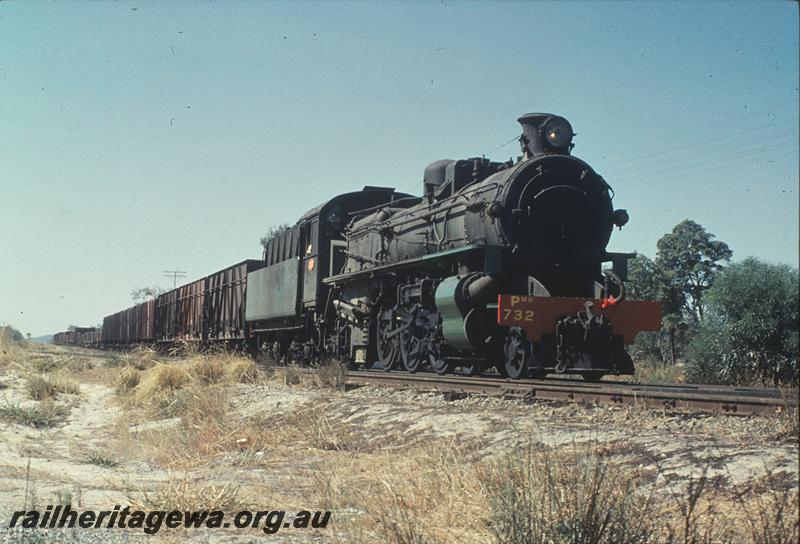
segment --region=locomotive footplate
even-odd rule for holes
[[[618,304],[612,299],[593,299],[512,295],[502,295],[498,295],[497,320],[498,325],[509,327],[509,339],[518,344],[522,335],[531,343],[529,368],[552,368],[556,373],[598,371],[622,373],[632,373],[632,365],[622,346],[632,343],[639,332],[659,330],[661,325],[661,304],[656,302],[627,300]]]

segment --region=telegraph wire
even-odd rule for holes
[[[670,152],[683,149],[695,147],[699,145],[704,145],[711,142],[715,142],[769,128],[776,128],[775,124],[771,123],[767,125],[761,125],[737,132],[727,134],[713,138],[708,138],[674,147],[662,149],[658,151],[648,154],[616,161],[617,164],[623,164],[657,156]],[[795,116],[786,120],[794,120],[799,117]]]
[[[664,171],[648,175],[640,176],[633,176],[617,180],[613,180],[612,186],[627,186],[632,187],[651,184],[665,178],[672,176],[679,178],[694,174],[697,169],[708,169],[708,164],[719,163],[723,163],[718,169],[726,170],[730,167],[735,166],[739,168],[745,167],[748,165],[756,166],[762,162],[775,159],[790,154],[796,153],[796,149],[787,149],[780,153],[762,154],[760,157],[758,154],[748,155],[742,155],[732,158],[727,157],[710,159],[709,160],[676,168],[670,171]],[[779,147],[786,147],[791,144],[787,144]],[[740,164],[743,160],[745,164]]]
[[[689,129],[694,134],[702,133],[733,122],[757,115],[763,115],[766,117],[771,117],[772,121],[782,119],[777,115],[782,111],[786,111],[789,107],[776,105],[771,107],[731,116],[708,123],[697,126],[691,126],[643,140],[638,144],[620,151],[615,149],[603,155],[604,158],[614,157],[619,155],[619,153],[626,153],[648,147],[659,142],[677,137],[685,136]]]
[[[663,173],[653,177],[644,179],[638,182],[634,182],[630,181],[617,184],[615,185],[625,185],[626,190],[634,190],[640,187],[645,188],[657,184],[668,184],[672,186],[682,185],[688,181],[696,181],[698,175],[702,175],[702,171],[693,170],[677,174],[669,173]],[[790,150],[786,150],[785,152],[765,157],[763,161],[759,159],[754,162],[773,161],[784,156],[789,156],[797,152]],[[731,164],[731,166],[736,166],[739,170],[743,170],[750,166],[757,168],[761,168],[761,166],[752,162],[736,165]],[[719,171],[727,171],[724,168]],[[671,175],[675,179],[670,179]]]
[[[758,156],[760,154],[768,154],[773,151],[795,145],[795,142],[787,142],[777,145],[771,145],[749,149],[744,151],[740,151],[736,150],[732,152],[714,155],[703,158],[698,157],[699,160],[693,162],[689,161],[682,162],[673,162],[674,167],[668,167],[668,171],[673,171],[686,168],[690,166],[701,166],[711,163],[728,160],[733,160],[742,157]],[[637,176],[637,174],[627,174],[618,178],[621,180]],[[661,170],[653,170],[658,173]]]
[[[733,145],[715,146],[711,148],[705,148],[698,146],[696,153],[682,154],[661,158],[655,161],[642,162],[628,167],[627,166],[617,167],[617,163],[612,163],[607,167],[607,171],[613,171],[618,169],[623,172],[626,178],[628,174],[660,168],[667,165],[671,165],[678,161],[688,162],[696,159],[709,158],[716,156],[722,153],[728,153],[732,152],[745,153],[753,149],[753,141],[742,141]],[[784,140],[788,143],[797,142],[797,139],[791,139],[791,134],[787,131],[783,133],[764,138],[759,140],[758,144],[763,144],[767,142],[775,142],[770,145],[782,145]]]

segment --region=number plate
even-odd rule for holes
[[[546,297],[500,294],[498,298],[497,323],[504,326],[518,326],[524,330],[530,340],[540,341],[543,334],[554,334],[558,319],[565,316],[574,315],[584,310],[587,299],[562,297]],[[600,306],[601,300],[591,299],[593,314],[603,313],[611,322],[613,334],[622,336],[624,344],[631,344],[638,332],[659,330],[661,325],[661,303],[649,301],[624,301],[601,311]]]

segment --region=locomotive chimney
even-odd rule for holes
[[[571,125],[563,118],[555,115],[544,113],[528,113],[517,119],[522,126],[523,134],[519,137],[524,161],[534,156],[546,153],[561,153],[568,154],[572,148],[571,142],[573,134]]]

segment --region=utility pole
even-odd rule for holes
[[[172,277],[173,281],[173,288],[177,287],[177,278],[186,278],[186,271],[174,270],[165,270],[163,274],[167,277]]]

